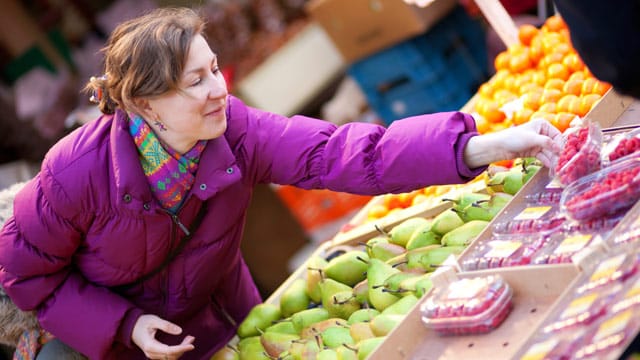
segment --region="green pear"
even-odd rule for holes
[[[439,235],[443,235],[452,230],[462,225],[464,222],[456,212],[452,209],[447,209],[436,216],[433,220],[431,231]]]
[[[413,292],[414,295],[418,298],[420,298],[431,289],[432,285],[431,277],[432,273],[430,272],[415,278],[410,278],[406,280],[400,284],[401,288],[404,288]]]
[[[325,308],[330,305],[333,301],[333,295],[338,292],[350,292],[350,294],[353,294],[353,288],[350,286],[343,283],[330,278],[326,278],[320,283],[321,293],[321,303]]]
[[[338,359],[337,354],[335,350],[331,348],[327,348],[329,349],[324,349],[320,351],[317,355],[317,360],[336,360]]]
[[[392,294],[383,291],[383,287],[381,286],[388,277],[396,273],[400,273],[400,270],[396,269],[390,265],[378,259],[370,259],[367,272],[367,276],[369,291],[369,303],[375,308],[380,311],[392,304],[396,302],[399,298]]]
[[[351,337],[356,343],[368,338],[372,338],[377,336],[373,332],[369,324],[370,320],[366,322],[357,322],[350,325],[349,329]]]
[[[524,174],[523,182],[525,183],[529,181],[541,168],[542,166],[534,164],[532,164],[525,167]]]
[[[402,298],[382,311],[381,314],[389,315],[393,314],[394,315],[405,315],[416,305],[418,301],[418,297],[412,294],[411,294]]]
[[[428,245],[423,247],[417,248],[407,252],[405,261],[406,261],[408,269],[421,269],[425,270],[421,260],[422,256],[427,253],[434,249],[442,247],[442,245]]]
[[[320,335],[322,331],[323,331],[330,327],[334,327],[338,326],[343,327],[348,327],[348,322],[343,319],[334,317],[311,324],[303,329],[300,333],[300,337],[303,339],[311,339],[316,337]]]
[[[298,334],[298,333],[293,326],[293,324],[289,321],[280,321],[268,327],[263,331],[268,332],[275,332],[289,334]]]
[[[323,278],[323,270],[328,262],[322,257],[317,255],[313,255],[307,262],[307,270],[306,268],[305,278],[307,294],[311,300],[315,303],[321,303],[321,293],[319,284]]]
[[[490,177],[486,180],[487,190],[490,194],[497,192],[504,192],[504,182],[508,171],[504,170],[505,171],[500,171],[488,176]]]
[[[514,195],[520,190],[524,183],[524,178],[522,170],[519,167],[515,170],[511,170],[506,173],[504,178],[503,187],[504,192],[509,194]]]
[[[209,360],[238,360],[240,359],[239,350],[238,350],[228,344],[222,348],[215,353]]]
[[[407,219],[396,225],[390,230],[389,235],[390,237],[389,242],[395,244],[405,247],[407,243],[415,231],[426,224],[430,224],[431,220],[425,218],[419,217],[413,217]]]
[[[370,258],[375,257],[371,250],[372,249],[374,245],[378,244],[389,243],[389,235],[386,233],[382,233],[368,240],[365,244],[366,249],[367,253]]]
[[[328,311],[322,307],[313,308],[301,311],[294,314],[289,318],[291,321],[297,333],[301,333],[303,329],[310,325],[330,318]]]
[[[384,291],[390,292],[394,294],[404,296],[407,291],[401,288],[400,283],[406,279],[413,277],[417,277],[423,274],[425,272],[419,272],[408,270],[407,271],[403,271],[399,273],[394,274],[388,277],[383,283]]]
[[[412,294],[418,297],[417,292],[418,288],[417,283],[426,278],[430,278],[433,273],[429,272],[413,277],[407,278],[400,282],[399,287],[400,290],[408,294]]]
[[[363,308],[356,311],[348,318],[347,322],[350,326],[351,325],[358,322],[367,322],[371,320],[372,318],[381,313],[377,310],[372,308]]]
[[[423,269],[427,271],[434,271],[439,266],[451,255],[457,255],[461,253],[465,248],[465,246],[443,246],[431,249],[420,256],[419,260],[422,265]]]
[[[368,305],[369,303],[368,292],[368,281],[369,280],[365,279],[364,280],[360,282],[353,287],[353,294],[358,302],[362,305]]]
[[[445,247],[448,246],[466,246],[472,242],[487,226],[489,223],[488,221],[480,220],[472,220],[449,232],[442,237],[442,243]]]
[[[378,337],[387,335],[404,319],[406,315],[394,314],[380,314],[372,319],[369,324],[371,328],[373,333]]]
[[[346,320],[350,317],[352,313],[360,309],[361,309],[361,305],[356,298],[352,290],[348,290],[344,291],[340,291],[333,294],[326,304],[323,300],[323,305],[327,310],[331,317],[336,317],[341,318]]]
[[[365,360],[376,350],[379,345],[383,343],[386,337],[383,336],[379,337],[371,338],[360,341],[355,345],[358,349],[358,360]]]
[[[433,224],[429,223],[419,228],[414,232],[409,240],[406,245],[406,250],[409,251],[413,249],[429,245],[436,244],[440,244],[440,240],[441,236],[430,230],[432,225]]]
[[[324,268],[324,272],[327,277],[347,285],[352,286],[366,278],[367,263],[369,258],[366,252],[358,250],[353,250],[344,253],[330,260]]]
[[[258,335],[268,327],[281,318],[280,306],[272,304],[262,303],[256,305],[251,309],[246,317],[240,324],[238,328],[237,333],[240,338],[244,338]]]
[[[379,259],[385,261],[396,256],[400,255],[406,251],[405,247],[400,245],[387,242],[378,242],[373,244],[369,250],[369,252],[371,255],[370,257]]]
[[[337,327],[330,327],[324,330],[320,335],[324,346],[334,349],[340,346],[345,344],[350,345],[356,343],[350,334],[350,327],[335,326]]]
[[[289,355],[292,359],[299,360],[316,360],[317,356],[320,351],[320,347],[319,340],[313,339],[303,341],[303,340],[292,343],[289,351]],[[279,356],[279,359],[289,359],[289,357],[283,357]]]
[[[301,279],[296,279],[282,294],[279,303],[282,317],[288,317],[297,312],[307,309],[310,303],[310,299],[307,293],[307,288],[305,280]]]
[[[336,349],[337,359],[340,360],[357,360],[357,350],[352,347],[348,346],[341,346]]]
[[[457,198],[453,199],[443,199],[443,201],[449,201],[453,202],[453,209],[460,212],[464,210],[467,206],[475,202],[479,201],[488,200],[489,196],[488,194],[479,193],[473,192],[465,192],[460,194]]]
[[[297,335],[272,332],[265,332],[260,335],[261,343],[264,349],[269,356],[276,357],[283,352],[288,350],[291,346],[293,342],[298,340],[301,338]]]
[[[239,341],[238,345],[239,359],[264,360],[270,360],[271,358],[266,352],[261,342],[261,336],[250,336]]]

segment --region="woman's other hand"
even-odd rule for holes
[[[173,346],[166,345],[158,341],[155,337],[156,331],[162,331],[169,334],[178,335],[182,334],[182,329],[178,326],[157,316],[147,314],[139,317],[134,326],[132,334],[132,341],[143,351],[147,358],[151,359],[166,360],[174,360],[179,358],[186,352],[194,349],[193,341],[196,339],[192,336],[186,336],[183,340],[181,344]]]

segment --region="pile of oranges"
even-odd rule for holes
[[[571,44],[568,29],[563,19],[556,14],[546,19],[545,23],[539,28],[529,24],[520,26],[518,30],[519,43],[512,45],[497,55],[494,61],[496,72],[491,79],[479,87],[474,109],[478,114],[476,121],[479,133],[484,133],[500,130],[513,125],[521,124],[538,117],[545,118],[561,131],[565,130],[576,116],[584,117],[610,88],[610,84],[597,80],[585,65]],[[517,105],[514,111],[503,111],[506,103],[518,104],[517,99],[522,105]]]

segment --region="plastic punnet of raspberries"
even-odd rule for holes
[[[592,122],[587,125],[567,134],[565,144],[554,169],[558,182],[565,186],[583,177],[600,169],[601,165],[600,155],[601,139],[600,129]]]

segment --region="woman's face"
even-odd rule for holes
[[[148,100],[148,109],[152,114],[145,116],[157,135],[177,152],[184,153],[193,147],[198,140],[218,138],[225,132],[227,126],[226,111],[227,90],[226,83],[218,66],[217,59],[204,38],[200,34],[193,38],[187,58],[184,70],[179,83],[181,91],[171,91]],[[166,129],[162,131],[154,122],[159,119]]]

